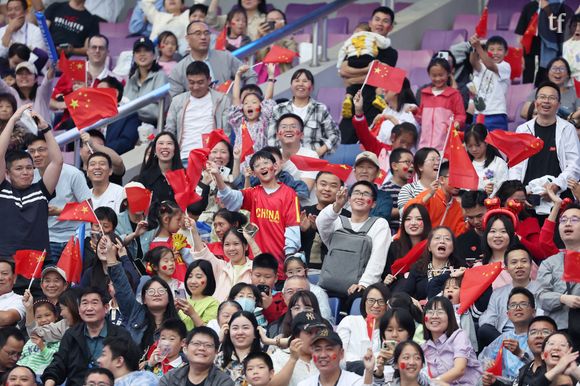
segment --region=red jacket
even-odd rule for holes
[[[353,127],[355,128],[355,132],[361,144],[365,149],[365,150],[373,152],[378,157],[383,149],[388,153],[392,149],[391,145],[384,143],[378,140],[376,136],[371,133],[369,129],[368,124],[364,115],[360,116],[353,116],[352,121]]]

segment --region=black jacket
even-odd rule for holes
[[[45,370],[42,376],[43,384],[49,379],[53,379],[58,386],[67,380],[67,386],[82,386],[84,383],[84,378],[89,366],[90,360],[90,352],[84,335],[85,323],[80,323],[75,326],[68,329],[62,338],[58,352],[55,354],[51,363]],[[131,339],[127,330],[122,327],[113,325],[107,321],[107,336],[119,336]]]

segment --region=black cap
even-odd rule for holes
[[[301,312],[294,317],[291,324],[291,330],[295,331],[296,329],[305,330],[316,327],[320,327],[327,328],[328,326],[320,315],[318,315],[313,312]]]
[[[313,344],[320,340],[326,340],[332,343],[341,347],[343,346],[342,340],[339,336],[333,329],[329,328],[323,328],[318,330],[316,335],[312,338],[311,344]]]
[[[155,52],[155,48],[153,43],[150,39],[143,37],[142,37],[135,41],[133,48],[133,52],[135,52],[139,49],[143,47],[147,49],[148,51]]]

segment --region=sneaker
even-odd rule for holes
[[[373,100],[372,105],[374,107],[382,112],[387,106],[387,104],[382,95],[376,95],[375,99]]]

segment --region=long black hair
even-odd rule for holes
[[[509,237],[508,247],[518,241],[517,236],[515,232],[515,227],[511,219],[508,215],[502,214],[492,214],[487,220],[487,225],[482,236],[482,249],[483,255],[482,264],[488,264],[492,257],[493,253],[487,241],[487,237],[490,231],[492,226],[495,221],[499,220],[503,223],[507,233]]]
[[[284,337],[289,337],[292,333],[291,324],[292,326],[293,317],[291,311],[292,307],[294,307],[300,300],[305,305],[313,308],[313,313],[321,316],[320,308],[318,300],[314,294],[310,291],[306,290],[301,290],[293,294],[288,305],[288,309],[281,323],[280,330]]]
[[[399,249],[396,258],[402,257],[406,255],[410,250],[413,247],[410,236],[407,233],[404,227],[407,220],[406,219],[409,215],[413,209],[417,209],[422,217],[423,225],[423,231],[421,235],[421,240],[426,239],[431,231],[432,227],[431,220],[428,212],[424,205],[418,203],[414,203],[406,207],[403,212],[401,224],[401,231],[398,243]]]
[[[459,268],[465,266],[465,262],[460,258],[456,256],[457,246],[457,240],[453,232],[449,227],[445,226],[438,226],[433,228],[429,234],[427,244],[427,251],[436,231],[443,229],[449,232],[452,241],[453,249],[452,253],[448,257],[448,261],[450,266],[454,268]],[[429,263],[432,261],[432,252],[428,252],[415,263],[414,268],[418,271],[422,273],[427,273]]]
[[[223,353],[223,359],[222,368],[226,368],[232,360],[233,355],[237,355],[233,343],[231,339],[231,325],[237,318],[244,317],[250,321],[253,326],[255,336],[251,348],[250,352],[257,352],[262,351],[261,343],[258,328],[258,324],[254,314],[247,311],[241,311],[237,312],[233,314],[228,324],[229,328],[224,337],[221,349]],[[237,359],[241,361],[242,357]]]
[[[158,283],[167,291],[168,303],[163,315],[163,322],[171,318],[180,318],[174,304],[174,300],[171,288],[169,286],[165,281],[157,276],[153,276],[144,284],[141,293],[142,298],[144,303],[147,291],[154,282]],[[143,337],[140,343],[140,348],[144,351],[154,343],[156,330],[157,329],[154,316],[147,306],[143,303],[146,319],[147,327],[143,335]]]
[[[410,81],[405,76],[403,83],[401,91],[397,95],[397,111],[400,112],[403,110],[405,104],[417,104],[417,101],[415,97],[411,88]]]
[[[480,123],[474,123],[469,129],[465,131],[464,138],[464,142],[467,146],[468,139],[473,139],[477,144],[484,143],[486,138],[488,134],[488,131],[485,125]],[[493,146],[487,143],[486,148],[486,153],[485,157],[484,167],[488,167],[493,161],[495,157],[503,158],[502,157],[498,150]],[[468,152],[467,152],[470,159],[473,161],[474,157]]]
[[[164,131],[159,133],[151,143],[151,147],[149,156],[143,163],[141,167],[140,173],[139,173],[141,177],[146,174],[155,169],[159,169],[159,165],[158,158],[155,153],[156,145],[160,137],[165,136],[169,136],[174,143],[174,155],[172,159],[171,170],[183,169],[183,165],[181,161],[179,143],[175,135],[170,132]]]

